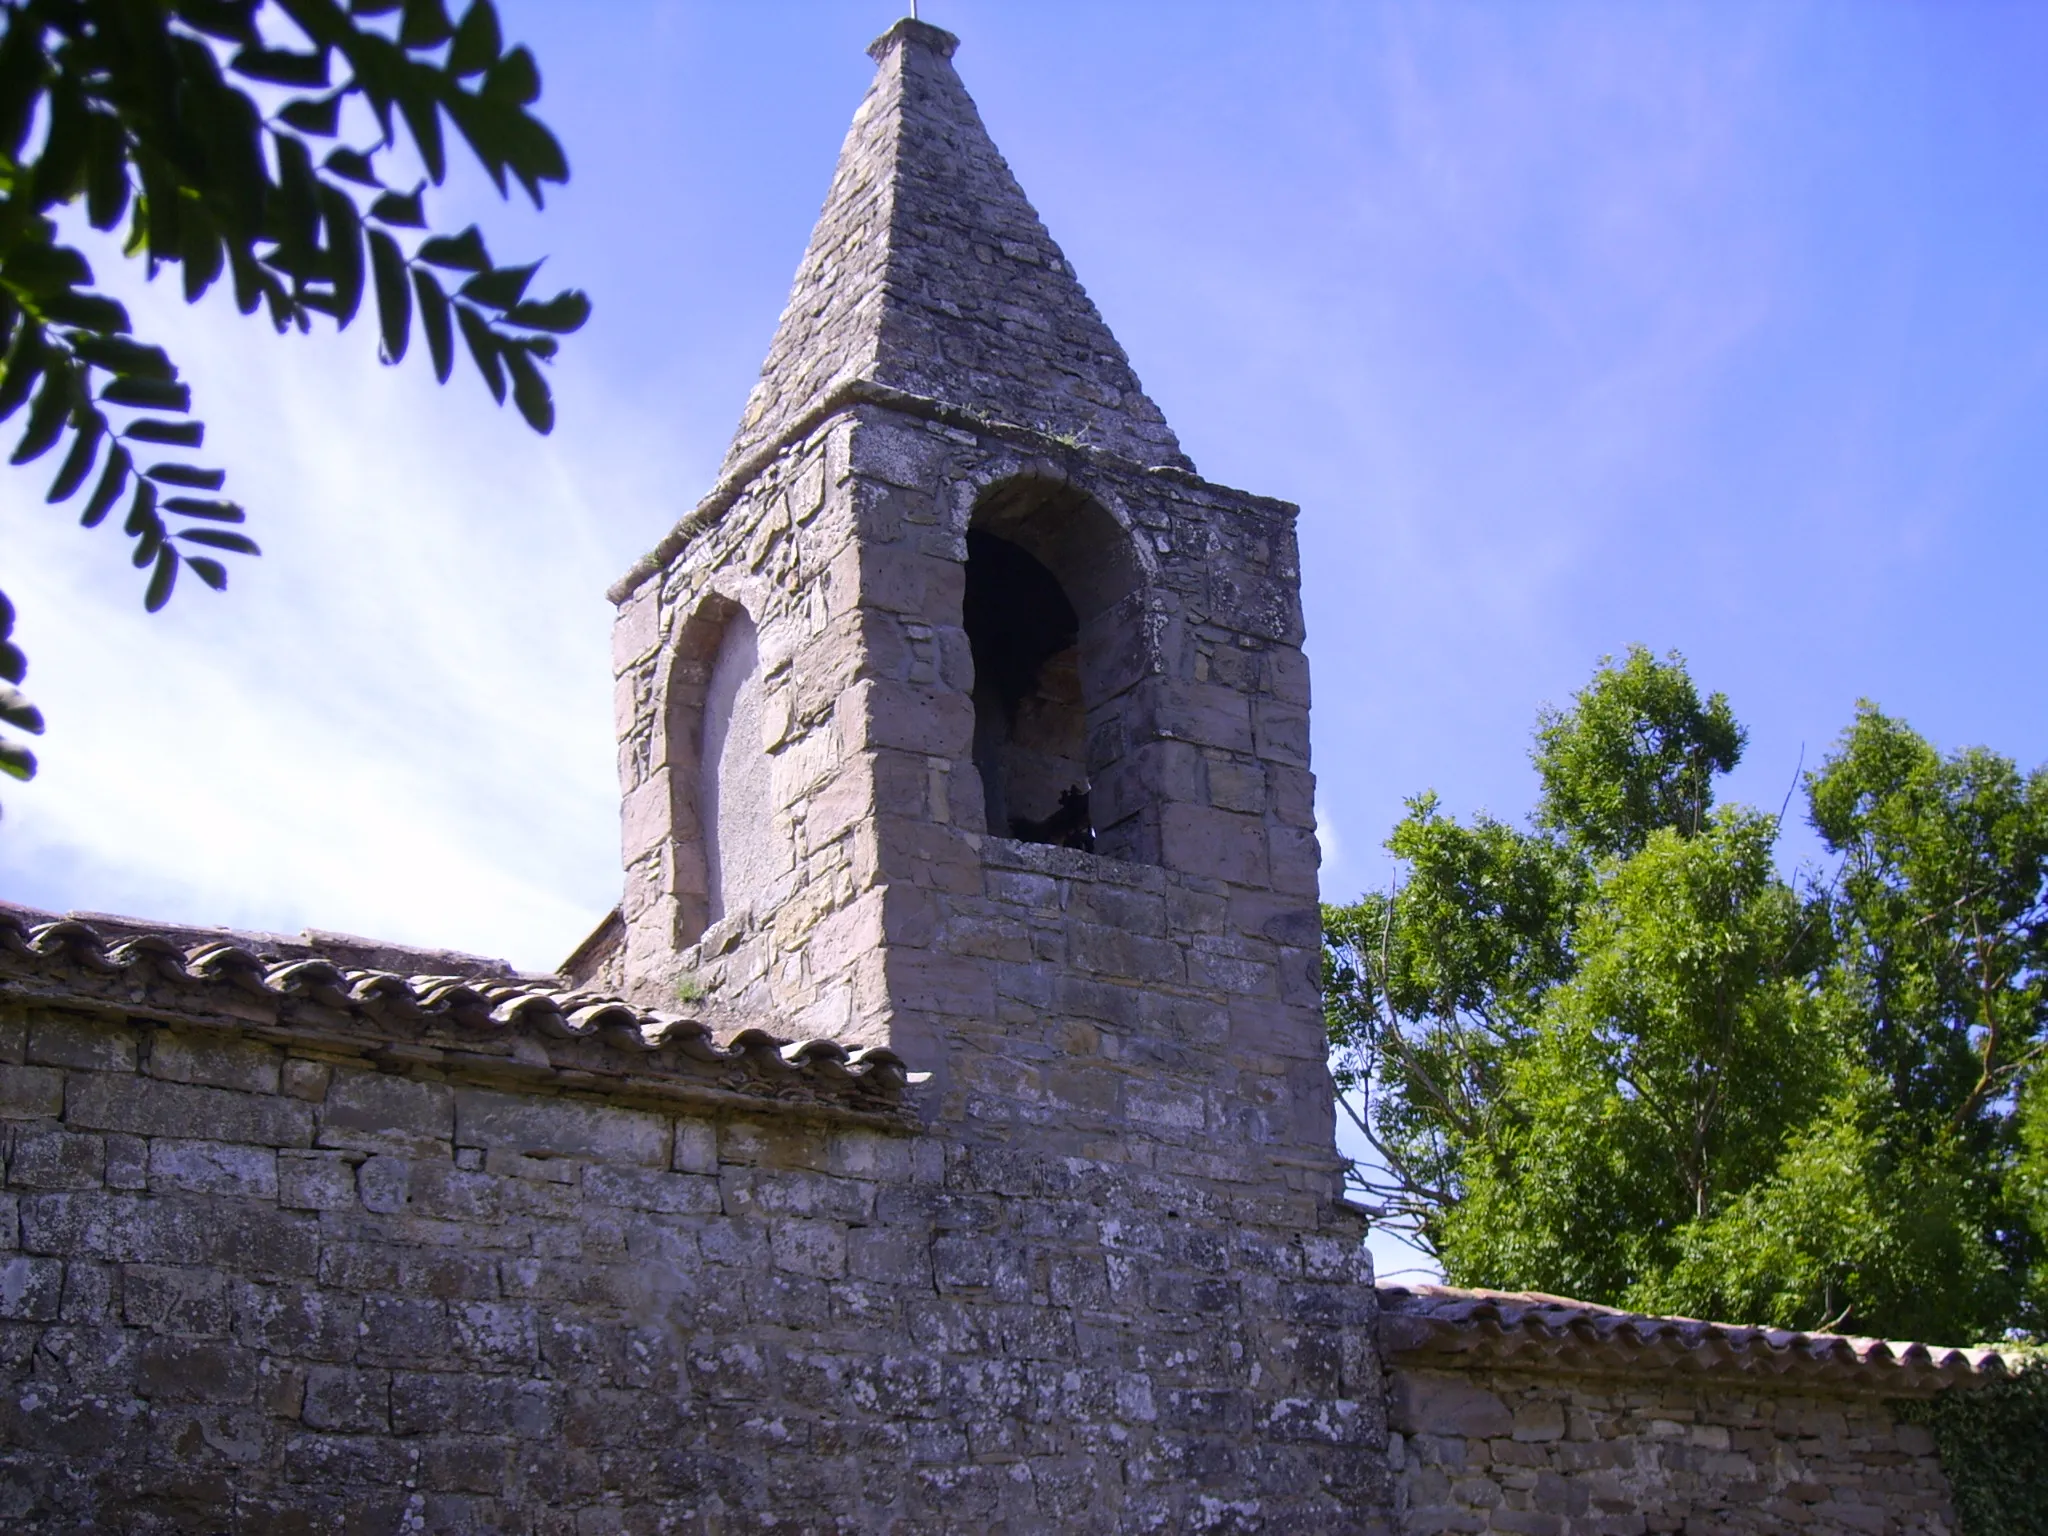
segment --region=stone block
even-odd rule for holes
[[[722,1209],[719,1179],[710,1176],[595,1165],[583,1169],[582,1191],[585,1199],[597,1205],[673,1214],[712,1214]]]
[[[967,757],[973,735],[973,706],[970,698],[952,689],[923,687],[877,679],[867,679],[851,688],[842,704],[849,709],[859,731],[854,744],[864,748],[890,749],[950,759]]]
[[[374,1213],[467,1223],[485,1228],[497,1223],[502,1215],[501,1181],[490,1173],[463,1170],[432,1158],[415,1162],[393,1157],[370,1157],[356,1171],[357,1191],[365,1209]]]
[[[1208,801],[1217,808],[1252,815],[1263,815],[1269,804],[1265,771],[1258,765],[1217,759],[1206,764]]]
[[[1150,892],[1107,883],[1075,881],[1068,909],[1070,918],[1102,925],[1136,936],[1157,938],[1168,934],[1166,898]]]
[[[1919,1457],[1932,1456],[1937,1453],[1937,1446],[1932,1431],[1920,1424],[1900,1423],[1893,1430],[1894,1440],[1898,1450],[1908,1456]]]
[[[945,444],[926,431],[885,418],[864,417],[851,435],[848,451],[848,469],[854,476],[909,490],[927,490],[938,478],[939,457]]]
[[[811,931],[805,945],[810,975],[819,978],[832,976],[880,946],[884,940],[884,915],[885,893],[879,888],[864,893],[852,902],[825,915]]]
[[[63,1292],[58,1318],[66,1324],[100,1326],[116,1321],[115,1294],[117,1277],[115,1267],[106,1263],[73,1260],[65,1264]]]
[[[795,1218],[778,1218],[769,1223],[769,1246],[773,1264],[779,1270],[823,1280],[835,1280],[845,1276],[847,1264],[846,1230],[836,1222]]]
[[[229,1284],[228,1294],[235,1336],[243,1345],[269,1355],[330,1362],[346,1361],[354,1357],[361,1331],[363,1298],[337,1290],[299,1285],[268,1285],[238,1279]]]
[[[909,1286],[926,1291],[934,1284],[929,1249],[896,1229],[856,1228],[847,1233],[847,1270],[855,1279],[893,1286]]]
[[[667,1117],[592,1101],[538,1098],[463,1087],[455,1091],[456,1137],[462,1145],[508,1150],[528,1156],[570,1157],[655,1168],[668,1166],[673,1136]]]
[[[97,1074],[76,1074],[66,1083],[66,1123],[87,1129],[104,1129],[139,1135],[213,1139],[267,1146],[309,1146],[312,1140],[313,1110],[297,1100],[166,1082],[157,1079]]]
[[[1112,979],[1147,984],[1175,984],[1185,979],[1185,963],[1180,946],[1173,942],[1071,919],[1064,925],[1069,965],[1080,971]]]
[[[366,1364],[428,1369],[455,1360],[455,1343],[446,1303],[437,1300],[373,1295],[363,1299],[357,1361]]]
[[[1515,1418],[1498,1394],[1451,1374],[1396,1369],[1392,1372],[1388,1423],[1403,1434],[1484,1439],[1512,1437]]]
[[[360,1436],[298,1434],[286,1441],[283,1454],[285,1476],[289,1482],[343,1490],[337,1497],[335,1529],[352,1532],[400,1531],[413,1522],[407,1516],[416,1510],[416,1496],[403,1491],[405,1485],[417,1481],[418,1451],[408,1444]]]
[[[621,842],[623,858],[628,863],[662,847],[675,831],[676,816],[675,799],[669,768],[661,767],[651,771],[646,779],[632,788],[623,800],[621,816]]]
[[[56,1258],[12,1256],[0,1260],[0,1321],[50,1322],[58,1318],[63,1293],[65,1264]]]
[[[1274,825],[1269,829],[1270,883],[1274,891],[1313,899],[1318,893],[1318,874],[1321,858],[1320,846],[1313,830]]]
[[[391,1377],[387,1371],[328,1366],[317,1366],[307,1372],[301,1419],[309,1428],[347,1433],[382,1433],[391,1429]]]
[[[1125,1082],[1123,1090],[1124,1115],[1135,1124],[1162,1129],[1195,1132],[1203,1130],[1207,1123],[1207,1109],[1203,1094],[1197,1090],[1178,1089],[1168,1084],[1134,1077]]]
[[[897,1008],[946,1016],[983,1019],[994,1011],[993,985],[987,964],[942,954],[892,949],[884,958],[889,996]]]
[[[838,1131],[832,1135],[827,1149],[828,1171],[840,1176],[897,1184],[908,1182],[912,1178],[913,1143],[904,1136],[862,1130]]]
[[[15,1142],[7,1159],[7,1184],[14,1189],[43,1191],[97,1189],[105,1183],[106,1145],[104,1137],[59,1129],[39,1132],[24,1131]]]
[[[343,1153],[328,1151],[305,1152],[285,1151],[277,1154],[278,1204],[287,1209],[316,1210],[349,1210],[357,1204],[357,1187],[354,1164]]]
[[[848,764],[821,786],[806,806],[805,835],[808,845],[814,849],[829,845],[869,818],[873,808],[872,780],[857,765]]]
[[[612,632],[612,657],[614,675],[625,674],[637,663],[650,656],[661,643],[659,585],[651,583],[644,585],[617,609]]]
[[[454,1093],[446,1084],[391,1074],[343,1068],[333,1072],[319,1110],[318,1145],[327,1148],[399,1153],[444,1153],[455,1137]]]
[[[1296,769],[1308,769],[1310,758],[1309,716],[1306,708],[1263,698],[1256,703],[1254,714],[1258,753],[1261,758]]]
[[[1204,806],[1175,803],[1163,807],[1160,824],[1162,853],[1168,867],[1196,876],[1249,886],[1264,886],[1268,881],[1266,830],[1259,820]]]
[[[671,1167],[678,1172],[697,1174],[714,1174],[718,1167],[718,1136],[716,1124],[706,1121],[680,1118],[675,1122]]]
[[[110,1190],[138,1191],[147,1188],[147,1140],[142,1137],[111,1132],[104,1137],[106,1149],[105,1183]]]
[[[279,1091],[280,1053],[275,1047],[213,1034],[188,1035],[164,1029],[152,1037],[146,1070],[153,1076],[176,1082],[232,1089],[249,1093],[270,1094]]]
[[[538,1359],[539,1345],[534,1309],[522,1302],[458,1302],[449,1305],[449,1319],[458,1355],[486,1371],[528,1368]]]
[[[132,1072],[136,1069],[138,1035],[133,1029],[99,1020],[57,1013],[32,1013],[28,1025],[25,1055],[30,1064],[97,1072]]]
[[[158,1332],[206,1337],[221,1337],[229,1332],[231,1321],[228,1278],[221,1270],[203,1267],[130,1264],[121,1268],[122,1314],[128,1325]]]
[[[875,1186],[867,1181],[793,1169],[726,1167],[720,1175],[725,1213],[735,1216],[751,1215],[798,1216],[848,1223],[864,1223],[872,1219],[875,1208]]]
[[[52,1067],[0,1065],[0,1119],[18,1119],[57,1118],[63,1111],[64,1073]]]
[[[275,1201],[278,1194],[277,1157],[272,1147],[244,1147],[233,1143],[160,1137],[150,1142],[148,1167],[151,1192],[178,1191]]]
[[[1043,874],[990,867],[985,874],[985,889],[990,900],[1006,905],[1056,913],[1061,906],[1060,883],[1051,877]]]
[[[1221,686],[1182,683],[1162,691],[1154,705],[1154,728],[1160,737],[1248,757],[1254,752],[1251,700],[1236,689]]]
[[[137,1390],[142,1397],[176,1402],[247,1403],[253,1400],[258,1376],[255,1357],[230,1342],[169,1336],[146,1338],[138,1353]]]
[[[226,1205],[198,1197],[168,1198],[84,1192],[26,1196],[21,1203],[22,1247],[32,1253],[144,1263],[218,1266],[258,1276],[311,1276],[319,1254],[318,1226],[313,1218],[244,1201]]]
[[[1194,947],[1187,955],[1188,978],[1191,984],[1227,997],[1265,997],[1277,995],[1280,990],[1278,973],[1273,965]]]

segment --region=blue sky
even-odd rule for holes
[[[1868,695],[1947,746],[1982,742],[2032,765],[2048,758],[2040,641],[2048,479],[2048,11],[2022,4],[1374,4],[927,0],[924,15],[964,37],[957,62],[1000,145],[1204,474],[1301,503],[1328,896],[1346,897],[1392,873],[1378,845],[1407,794],[1435,787],[1453,811],[1527,809],[1529,722],[1630,642],[1682,650],[1753,731],[1734,794],[1774,807]],[[193,587],[151,620],[111,527],[89,535],[40,504],[42,474],[0,476],[1,565],[51,729],[38,782],[0,795],[0,896],[50,906],[289,930],[312,926],[478,950],[549,968],[616,899],[618,875],[604,587],[710,487],[871,67],[861,49],[900,9],[889,3],[505,0],[507,33],[533,44],[575,179],[535,218],[463,169],[436,206],[444,222],[481,218],[500,259],[548,253],[547,277],[589,289],[597,312],[556,370],[561,426],[536,440],[465,372],[438,389],[422,366],[379,368],[370,332],[286,340],[236,319],[223,293],[191,312],[107,251],[96,267],[183,363],[266,556],[242,565],[225,600]]]

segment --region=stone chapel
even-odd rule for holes
[[[993,145],[953,65],[954,36],[912,19],[886,31],[793,290],[715,486],[613,590],[624,899],[556,975],[315,931],[294,938],[0,908],[0,1530],[144,1532],[1338,1532],[1953,1531],[1939,1458],[1895,1402],[1998,1378],[2000,1356],[1632,1316],[1555,1298],[1374,1285],[1361,1214],[1345,1204],[1320,1003],[1317,861],[1294,507],[1202,479]]]

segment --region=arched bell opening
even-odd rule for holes
[[[1115,839],[1103,837],[1101,782],[1113,775],[1126,749],[1128,696],[1137,678],[1129,662],[1137,652],[1140,573],[1126,532],[1100,504],[1067,484],[1026,478],[1002,483],[983,495],[969,522],[963,619],[975,667],[974,761],[981,781],[989,831],[1019,840],[1125,853]]]

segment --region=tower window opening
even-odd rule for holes
[[[750,907],[787,864],[784,845],[777,840],[772,795],[773,763],[761,744],[765,699],[756,626],[745,608],[730,599],[707,596],[682,626],[671,665],[661,759],[669,772],[671,847],[666,871],[668,894],[673,898],[674,943],[695,944],[709,925]]]
[[[1080,662],[1080,618],[1058,578],[1032,554],[1010,541],[980,530],[969,531],[963,618],[975,669],[973,758],[981,779],[989,830],[1024,841],[1093,850],[1095,834],[1090,815],[1086,720]]]
[[[763,703],[756,627],[745,610],[736,608],[727,619],[709,676],[704,702],[698,787],[705,862],[709,920],[715,922],[747,906],[766,887],[773,872],[770,805],[771,763],[761,746]]]

